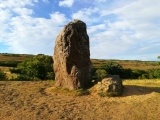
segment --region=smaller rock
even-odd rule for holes
[[[95,93],[96,92],[101,96],[118,96],[122,94],[123,92],[123,88],[122,81],[119,76],[120,75],[111,75],[107,77],[101,80],[103,81],[99,82],[93,87]]]

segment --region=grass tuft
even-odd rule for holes
[[[63,94],[70,96],[78,96],[89,95],[90,93],[88,89],[84,89],[70,90],[66,88],[50,87],[52,88],[47,88],[46,91],[47,93],[54,94],[62,94],[65,95]]]

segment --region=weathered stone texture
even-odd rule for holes
[[[94,92],[95,92],[103,96],[118,96],[122,94],[123,92],[123,88],[122,81],[119,76],[120,75],[111,75],[103,79],[102,80],[102,81],[97,83],[94,87]]]
[[[75,20],[67,24],[59,34],[56,40],[54,51],[54,57],[53,55],[54,63],[55,81],[56,83],[54,84],[58,87],[62,87],[64,88],[73,89],[84,88],[88,84],[91,74],[90,75],[92,66],[90,59],[89,40],[86,29],[86,24],[83,22],[79,20]]]

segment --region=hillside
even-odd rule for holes
[[[20,62],[31,56],[32,56],[34,55],[24,54],[13,54],[1,53],[0,56],[0,62],[3,61],[11,61],[11,60]]]
[[[153,61],[146,61],[130,60],[105,60],[95,59],[91,59],[91,60],[93,64],[93,66],[97,67],[102,65],[106,63],[107,62],[116,62],[120,64],[123,68],[138,69],[144,70],[149,69],[156,68],[160,68],[159,62]],[[0,62],[3,61],[12,61],[10,60],[14,61],[21,62],[26,59],[32,56],[33,56],[35,55],[25,54],[9,54],[3,53],[5,54],[0,54]]]
[[[115,62],[119,64],[124,68],[137,69],[144,70],[156,68],[160,68],[160,63],[157,61],[146,61],[132,60],[105,60],[95,59],[91,59],[91,60],[93,64],[93,66],[98,67],[105,64],[105,63],[110,62]]]

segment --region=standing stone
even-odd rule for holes
[[[92,64],[90,60],[89,40],[89,36],[87,34],[86,28],[86,24],[83,22],[79,20],[75,20],[67,24],[59,34],[56,40],[54,51],[54,57],[53,55],[54,63],[55,81],[55,85],[58,87],[67,88],[71,90],[81,88],[85,88],[89,82],[91,76],[91,72]]]

